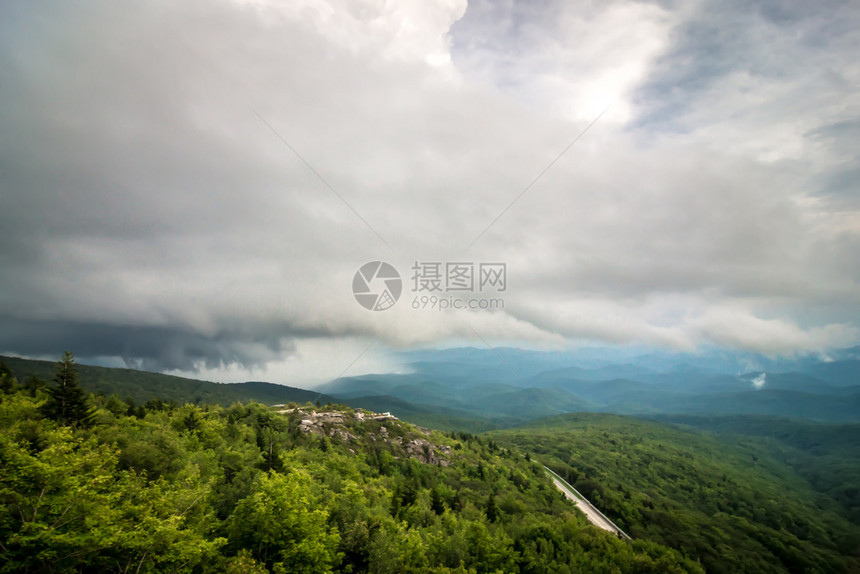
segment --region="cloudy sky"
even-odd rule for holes
[[[419,346],[500,345],[555,348],[585,344],[640,344],[687,350],[713,345],[776,354],[804,353],[857,344],[860,339],[860,11],[857,2],[782,0],[609,1],[321,0],[59,1],[11,0],[0,7],[0,353],[50,358],[67,348],[84,358],[227,381],[262,379],[297,384],[392,368],[392,351]],[[491,311],[414,309],[428,293],[414,290],[414,263],[506,263],[506,291],[495,293],[436,293],[443,297],[501,298],[505,308]],[[364,310],[352,293],[355,270],[375,259],[390,262],[403,276],[399,303],[385,311]]]

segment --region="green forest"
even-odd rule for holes
[[[628,543],[594,527],[551,485],[540,464],[489,437],[431,431],[391,418],[377,418],[345,406],[292,405],[282,413],[260,403],[182,404],[153,399],[138,405],[113,395],[84,394],[73,357],[67,353],[57,364],[50,382],[31,375],[20,381],[8,367],[0,366],[0,572],[227,572],[234,573],[293,572],[508,572],[551,573],[580,572],[644,573],[703,572],[697,561],[647,538]]]
[[[515,429],[488,433],[499,444],[526,450],[576,487],[585,496],[634,538],[645,538],[665,544],[700,562],[708,572],[860,572],[860,531],[857,500],[858,452],[860,437],[856,425],[835,426],[755,417],[685,418],[685,427],[615,415],[571,414],[541,420]],[[691,428],[692,422],[703,428],[719,428],[723,431],[715,435]]]

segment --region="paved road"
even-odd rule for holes
[[[631,541],[631,538],[619,528],[583,496],[564,480],[546,467],[544,467],[558,489],[562,491],[567,498],[574,502],[577,506],[586,516],[591,523],[600,528],[614,533],[620,537]]]

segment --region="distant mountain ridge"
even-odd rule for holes
[[[858,348],[835,351],[826,356],[774,358],[747,352],[733,352],[719,349],[693,353],[614,351],[601,348],[546,352],[506,348],[490,349],[468,348],[410,351],[400,354],[406,374],[366,375],[342,378],[320,386],[319,390],[348,401],[371,395],[384,394],[427,407],[453,408],[493,422],[512,417],[525,420],[569,412],[584,411],[626,414],[739,414],[784,416],[834,422],[860,422],[860,364]]]
[[[231,402],[253,400],[267,404],[291,402],[335,402],[382,411],[396,409],[410,421],[439,428],[478,431],[509,426],[537,418],[573,412],[601,412],[634,415],[771,415],[841,423],[860,422],[860,361],[858,348],[844,349],[821,356],[775,359],[746,352],[737,353],[721,350],[687,353],[615,351],[600,348],[569,351],[536,351],[506,348],[488,349],[465,348],[400,352],[400,372],[337,378],[312,390],[262,382],[223,384],[123,369],[113,369],[81,365],[82,383],[87,390],[143,401],[157,397],[172,398],[178,402]],[[53,373],[52,362],[3,358],[21,379],[31,372],[49,380]],[[766,366],[772,370],[754,369],[736,370],[742,366]]]

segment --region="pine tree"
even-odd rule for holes
[[[494,522],[498,519],[499,515],[498,508],[496,504],[494,494],[490,493],[486,507],[485,512],[487,518],[490,522]]]
[[[5,394],[10,394],[14,392],[17,386],[17,380],[12,372],[4,362],[0,361],[0,393]]]
[[[87,404],[84,392],[79,385],[77,367],[73,354],[66,350],[56,364],[56,373],[54,378],[55,386],[50,386],[47,390],[49,397],[43,408],[46,416],[63,424],[72,425],[89,426],[93,422],[94,414]]]
[[[25,380],[23,385],[24,387],[31,397],[36,397],[37,392],[41,389],[46,387],[47,383],[36,375],[30,374]]]

